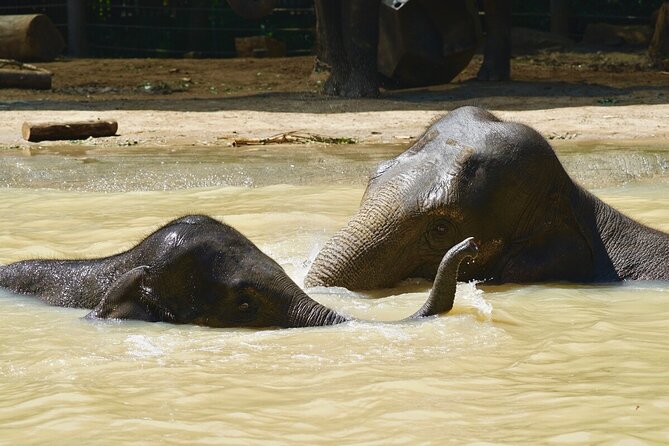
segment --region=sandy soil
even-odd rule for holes
[[[320,80],[311,76],[312,58],[199,60],[165,59],[65,60],[40,65],[54,72],[54,87],[52,91],[0,90],[0,149],[59,144],[63,142],[28,143],[21,138],[20,128],[24,121],[59,121],[103,118],[118,120],[118,136],[85,141],[85,144],[109,147],[178,145],[189,146],[226,145],[238,137],[261,138],[284,132],[301,131],[331,137],[342,137],[370,143],[402,143],[418,136],[432,119],[458,106],[472,104],[490,108],[504,118],[530,124],[552,141],[634,141],[646,144],[667,144],[669,135],[669,73],[649,69],[644,53],[559,53],[544,52],[528,56],[515,57],[512,62],[513,82],[483,83],[472,80],[481,61],[478,56],[461,75],[448,85],[408,90],[384,91],[380,99],[348,100],[318,95]]]

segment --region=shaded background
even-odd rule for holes
[[[248,21],[237,16],[223,0],[84,0],[85,10],[84,30],[87,44],[82,55],[93,57],[232,57],[236,55],[234,37],[263,35],[275,37],[286,44],[288,56],[313,53],[316,20],[312,0],[281,0],[273,15],[258,21]],[[581,1],[571,0],[569,4],[569,37],[576,41],[581,40],[587,24],[602,22],[621,25],[652,24],[652,12],[661,5],[662,0],[617,0]],[[44,13],[52,19],[64,36],[68,35],[67,2],[54,0],[1,0],[0,14]],[[550,0],[530,2],[516,0],[513,9],[513,25],[543,30],[550,30]]]

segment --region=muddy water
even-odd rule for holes
[[[568,286],[562,285],[483,287],[461,283],[452,314],[413,323],[387,324],[382,321],[405,317],[420,306],[430,286],[418,281],[373,297],[340,289],[311,289],[313,297],[348,314],[372,320],[324,328],[254,331],[132,322],[91,322],[82,320],[85,310],[53,308],[0,290],[0,444],[135,444],[386,445],[455,444],[666,444],[669,440],[669,284],[641,283],[600,286]],[[119,252],[170,218],[187,213],[207,213],[234,225],[274,258],[300,283],[319,247],[355,210],[364,186],[364,177],[373,164],[398,152],[400,148],[300,148],[220,149],[199,152],[132,149],[114,152],[83,147],[0,153],[0,264],[29,257],[90,257]],[[669,231],[669,151],[597,147],[561,149],[562,160],[576,177],[608,202],[652,226]]]

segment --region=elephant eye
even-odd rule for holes
[[[247,287],[241,294],[237,296],[236,302],[237,308],[237,312],[238,316],[245,319],[254,317],[254,315],[258,312],[260,300],[257,296],[257,291],[250,287]]]
[[[429,228],[428,234],[427,236],[429,245],[436,249],[441,249],[446,245],[452,243],[455,236],[455,229],[451,222],[445,219],[441,219],[434,222]]]
[[[451,223],[445,220],[439,220],[432,225],[431,231],[434,236],[440,237],[448,235],[451,233],[453,228]]]

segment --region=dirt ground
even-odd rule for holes
[[[37,91],[10,89],[0,90],[0,148],[20,148],[59,144],[63,142],[28,143],[21,138],[21,126],[24,121],[36,122],[93,119],[116,119],[119,124],[118,136],[85,141],[86,144],[108,147],[177,145],[182,146],[228,145],[235,138],[262,138],[283,132],[300,131],[336,138],[351,138],[362,143],[403,143],[415,138],[435,117],[461,105],[479,105],[497,112],[502,118],[523,122],[534,127],[552,141],[633,141],[667,146],[669,138],[669,73],[651,69],[644,52],[545,52],[515,57],[512,61],[512,82],[484,83],[473,80],[482,58],[476,57],[467,69],[450,84],[426,88],[384,91],[379,99],[346,100],[318,95],[321,80],[311,75],[313,58],[309,57],[273,59],[101,59],[63,60],[39,65],[54,72],[53,90]]]

